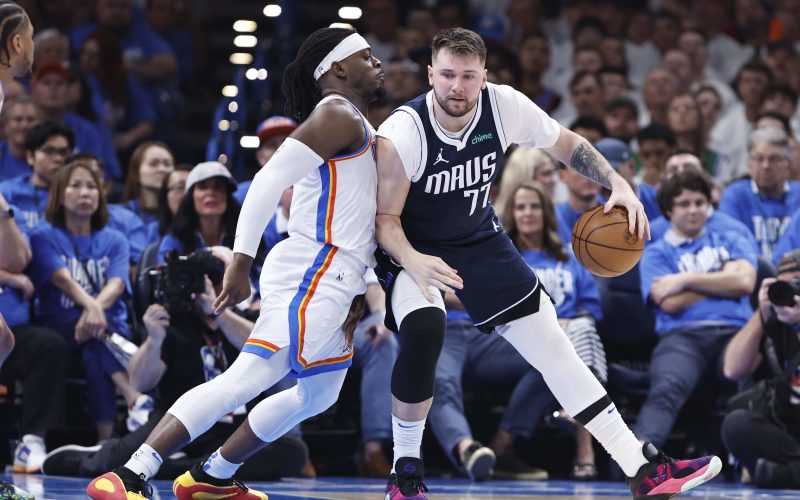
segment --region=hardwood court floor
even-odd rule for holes
[[[545,500],[630,500],[631,496],[624,484],[613,482],[582,483],[565,481],[531,482],[509,481],[492,481],[475,484],[462,479],[434,479],[428,482],[430,500],[491,500],[514,499]],[[379,500],[383,498],[384,482],[372,479],[323,477],[315,480],[293,479],[267,483],[253,483],[249,485],[268,493],[270,500]],[[32,475],[0,474],[0,478],[34,493],[37,499],[86,499],[84,489],[89,480],[82,478],[70,478]],[[756,500],[787,499],[800,500],[800,491],[777,491],[757,490],[716,480],[710,484],[691,491],[677,498],[713,500]],[[170,481],[155,481],[153,499],[173,499]]]

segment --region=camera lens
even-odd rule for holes
[[[790,307],[795,305],[794,297],[795,293],[793,286],[789,282],[783,281],[777,281],[768,287],[768,295],[769,299],[774,305]]]

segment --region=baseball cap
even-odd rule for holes
[[[187,178],[186,183],[185,192],[189,192],[193,185],[206,180],[216,177],[220,177],[224,179],[228,187],[231,192],[235,190],[238,185],[226,167],[217,161],[208,161],[197,164],[190,172]]]
[[[256,129],[256,134],[261,142],[272,135],[281,134],[288,135],[299,126],[295,121],[288,117],[275,115],[266,119],[259,124]]]
[[[51,73],[56,73],[60,75],[66,80],[70,80],[70,75],[66,65],[63,63],[55,61],[49,61],[37,66],[32,79],[34,83],[44,76]]]
[[[595,148],[601,153],[616,171],[620,165],[630,160],[630,151],[627,144],[619,139],[611,138],[602,138],[594,144]]]

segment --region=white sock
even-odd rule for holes
[[[221,454],[221,447],[211,455],[202,466],[203,471],[213,477],[220,479],[228,479],[232,477],[241,466],[243,463],[233,463],[226,460]]]
[[[146,481],[155,475],[163,462],[162,458],[153,448],[146,444],[142,444],[136,452],[132,455],[130,459],[124,466],[135,473]]]
[[[600,442],[613,459],[617,462],[628,477],[634,477],[641,466],[648,462],[645,458],[642,451],[642,445],[625,423],[613,404],[611,404],[585,425],[586,429]]]
[[[420,451],[425,425],[425,419],[418,421],[411,422],[400,420],[392,414],[392,424],[394,447],[394,458],[391,472],[395,472],[394,467],[396,462],[399,458],[408,457],[420,458]]]

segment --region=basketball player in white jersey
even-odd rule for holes
[[[300,124],[255,177],[243,204],[234,245],[235,259],[226,271],[221,292],[215,304],[216,313],[250,296],[248,273],[262,235],[284,189],[295,185],[289,223],[289,238],[276,245],[265,261],[261,278],[262,312],[240,355],[225,373],[187,392],[168,411],[139,450],[122,466],[91,481],[86,491],[95,499],[123,499],[144,498],[147,480],[156,473],[164,456],[170,455],[210,428],[219,418],[245,404],[291,372],[298,378],[297,386],[269,397],[255,406],[239,429],[200,467],[196,467],[177,478],[172,486],[177,498],[267,499],[265,494],[244,487],[232,477],[243,461],[303,420],[324,411],[336,401],[353,354],[351,341],[341,330],[353,302],[367,288],[362,275],[373,264],[376,199],[375,134],[365,117],[368,105],[383,88],[383,73],[367,42],[352,30],[326,27],[309,36],[284,74],[283,90],[287,98],[287,113]]]
[[[5,88],[16,78],[26,78],[31,74],[34,53],[33,34],[33,26],[25,10],[15,2],[7,0],[1,0],[0,6],[0,112],[5,98]]]
[[[586,139],[564,128],[512,87],[488,84],[485,70],[486,46],[478,34],[460,27],[441,31],[433,40],[432,66],[427,67],[432,90],[399,107],[380,127],[377,150],[378,176],[377,240],[385,253],[379,253],[377,274],[387,289],[387,326],[400,333],[401,349],[392,374],[392,411],[395,465],[386,487],[385,500],[427,499],[420,449],[425,420],[432,402],[434,373],[445,331],[445,311],[441,292],[455,293],[480,331],[502,335],[542,375],[560,404],[604,446],[629,478],[632,493],[637,500],[664,500],[712,479],[722,467],[718,456],[683,461],[670,460],[648,443],[641,444],[626,425],[601,385],[580,359],[558,323],[555,310],[544,288],[498,223],[487,196],[497,173],[496,161],[512,143],[541,148],[590,179],[612,190],[605,211],[618,204],[627,208],[630,232],[642,238],[650,233],[642,205],[629,186]],[[477,449],[465,451],[465,462]]]

